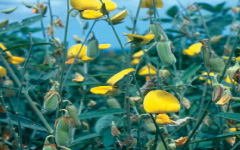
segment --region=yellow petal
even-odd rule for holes
[[[120,23],[124,18],[125,20],[125,18],[127,15],[127,10],[124,10],[120,12],[111,17],[111,20],[113,24],[115,24]]]
[[[73,58],[75,58],[82,45],[83,44],[76,44],[78,45],[74,45],[68,50],[67,55],[67,57],[68,59]],[[79,55],[78,54],[78,58],[81,58],[86,55],[86,52],[87,48],[84,44],[82,48],[82,49]]]
[[[146,44],[150,42],[154,37],[154,34],[150,34],[145,36],[144,35],[144,40],[140,43],[142,44]]]
[[[73,8],[79,10],[99,10],[101,6],[101,2],[98,0],[70,0],[70,3]]]
[[[123,33],[128,37],[128,41],[132,41],[141,43],[142,44],[146,44],[150,42],[154,37],[154,34],[145,35],[145,36],[134,34],[129,34]]]
[[[88,56],[84,56],[80,59],[85,63],[88,62],[94,59],[95,58],[86,57]]]
[[[76,82],[80,82],[84,81],[84,77],[80,74],[79,73],[75,73],[75,78],[71,80]]]
[[[223,80],[230,84],[232,85],[232,83],[229,76],[228,75],[226,79]],[[234,81],[235,84],[238,82]],[[234,80],[234,79],[233,78],[233,80]]]
[[[199,80],[205,80],[207,75],[208,75],[207,72],[203,72],[202,74],[203,75],[199,77]],[[213,77],[216,75],[212,72],[210,72],[209,75]]]
[[[72,64],[74,60],[74,58],[70,58],[69,60],[64,63],[66,64]]]
[[[81,17],[84,19],[89,20],[93,19],[97,19],[103,16],[103,15],[100,11],[90,10],[85,10],[81,12]]]
[[[109,11],[114,11],[117,7],[117,6],[113,1],[109,0],[102,0],[103,2],[104,4],[105,2],[106,9]],[[101,4],[98,8],[99,10],[101,8]]]
[[[234,62],[235,62],[235,59],[237,59],[238,62],[240,62],[240,56],[236,57],[238,58],[232,58],[231,60]],[[230,58],[227,56],[222,56],[223,59],[228,60]]]
[[[176,112],[180,110],[180,105],[176,97],[175,98],[172,94],[162,90],[154,90],[152,91],[151,91],[145,96],[143,106],[144,104],[144,109],[149,113],[169,113]]]
[[[142,50],[141,50],[133,54],[133,58],[140,58],[144,53],[145,52],[148,50],[146,49]]]
[[[163,114],[159,114],[158,116],[157,114],[156,121],[157,123],[162,125],[171,124],[175,124],[175,121],[171,120],[168,116],[169,115]]]
[[[1,66],[0,67],[0,77],[3,77],[7,75],[7,72],[5,68]]]
[[[13,56],[9,58],[6,60],[10,63],[15,64],[20,64],[24,62],[26,60],[24,58],[15,56]]]
[[[219,105],[223,105],[227,103],[231,100],[232,94],[231,96],[231,91],[229,89],[229,88],[225,90],[222,97],[221,98],[216,104]]]
[[[1,43],[0,42],[0,47],[2,50],[6,50],[7,48]],[[8,57],[12,57],[12,55],[10,51],[4,51],[6,52]]]
[[[103,50],[111,47],[111,44],[99,44],[99,48],[101,52]]]
[[[138,75],[147,75],[151,74],[152,75],[156,75],[156,68],[151,64],[147,64],[149,65],[146,65],[143,67],[138,71]]]
[[[131,62],[132,65],[136,65],[140,62],[140,58],[134,58]]]
[[[177,147],[180,146],[184,145],[186,142],[188,138],[187,136],[185,137],[180,137],[179,139],[175,140],[176,145]]]
[[[103,95],[101,96],[106,96],[111,95],[111,96],[120,94],[117,88],[115,88],[112,86],[99,86],[97,87],[91,88],[91,93],[96,94]]]
[[[190,48],[184,50],[183,53],[185,55],[194,56],[201,52],[202,43],[201,45],[201,43],[197,43],[192,45],[189,47]]]
[[[136,70],[132,68],[128,68],[128,69],[123,70],[116,74],[107,81],[107,83],[113,86],[114,86],[114,84],[120,80],[125,76],[130,73],[135,71]]]

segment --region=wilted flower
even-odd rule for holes
[[[175,98],[172,94],[162,90],[155,90],[151,91],[145,96],[143,106],[144,104],[144,109],[149,113],[169,113],[176,112],[180,110],[180,106],[179,102],[176,97]]]
[[[164,69],[160,69],[162,70],[159,70],[159,76],[164,78],[168,78],[171,74],[168,70]]]
[[[120,80],[125,76],[130,73],[135,71],[136,70],[132,68],[128,68],[128,69],[123,70],[111,77],[107,82],[109,84],[113,86],[116,84],[114,83],[116,83]]]
[[[193,56],[194,56],[201,52],[202,43],[198,43],[191,45],[189,48],[184,50],[183,53],[184,55]]]
[[[218,99],[222,96],[224,88],[225,87],[221,84],[219,84],[215,76],[212,86],[213,87],[212,100],[214,101]]]
[[[177,147],[180,146],[184,145],[186,142],[188,138],[187,136],[185,137],[180,137],[180,138],[175,140],[176,145]]]
[[[47,34],[48,36],[52,36],[54,34],[55,30],[51,25],[48,25],[47,30]]]
[[[111,20],[113,24],[116,24],[121,23],[122,20],[125,19],[126,15],[127,17],[127,10],[124,10],[120,12],[111,17]]]
[[[227,137],[229,138],[225,138],[228,143],[232,146],[234,145],[236,141],[236,137]],[[231,133],[232,132],[230,128],[229,129],[228,125],[224,124],[226,125],[223,125],[223,132],[224,134],[229,133]]]
[[[150,64],[146,65],[143,67],[138,71],[138,75],[150,75],[148,74],[152,75],[156,75],[156,69],[153,65],[149,63]]]
[[[169,115],[164,114],[160,114],[156,116],[156,121],[157,123],[162,125],[171,124],[175,124],[175,121],[171,120],[168,116]]]
[[[104,15],[98,10],[99,11],[91,10],[85,10],[81,12],[81,18],[88,20],[94,19],[98,19],[102,17]]]
[[[238,13],[240,10],[240,8],[238,7],[232,7],[232,11],[235,13]]]
[[[117,136],[118,138],[120,134],[121,134],[117,127],[116,126],[113,120],[112,123],[111,132],[112,136]]]
[[[149,8],[153,6],[153,0],[143,0],[142,3],[141,8]],[[156,8],[162,8],[163,6],[162,0],[155,0]]]
[[[128,41],[132,42],[136,42],[142,44],[146,44],[150,42],[154,37],[154,34],[150,34],[143,36],[144,35],[133,34],[129,34],[123,33],[128,37]]]
[[[59,18],[55,20],[52,22],[56,27],[59,27],[64,28],[64,26],[61,19]]]
[[[227,103],[231,100],[232,95],[230,89],[229,88],[227,89],[223,92],[223,96],[221,98],[216,104],[219,105],[223,105]]]
[[[3,77],[7,75],[7,72],[5,68],[1,66],[0,67],[0,77]]]
[[[80,82],[84,81],[84,77],[79,73],[76,72],[75,74],[75,78],[71,80],[76,82]]]
[[[87,107],[92,107],[96,105],[96,102],[92,100],[90,100],[90,101],[87,105],[89,106]]]
[[[187,109],[190,109],[191,105],[190,101],[185,97],[183,97],[182,102],[183,106]]]
[[[32,11],[32,13],[38,14],[39,12],[38,8],[39,10],[38,5],[39,4],[36,4]],[[42,3],[40,3],[40,9],[42,12],[44,8],[44,4]]]
[[[102,51],[103,50],[111,47],[111,44],[99,44],[99,50]]]

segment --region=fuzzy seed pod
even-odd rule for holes
[[[96,39],[94,35],[88,42],[86,55],[90,58],[94,58],[98,56],[99,52],[99,48],[97,39]]]
[[[42,108],[43,113],[47,113],[55,111],[57,109],[58,105],[61,100],[61,98],[58,92],[55,91],[55,85],[53,85],[53,86],[47,94],[45,95],[44,99],[43,110]]]
[[[161,38],[161,36],[160,32],[162,29],[159,24],[155,25],[157,24],[151,24],[150,26],[150,30],[155,36],[154,35],[155,41],[159,41]]]
[[[211,68],[213,72],[220,73],[222,73],[225,65],[223,60],[220,58],[211,58],[210,63]]]
[[[74,123],[75,127],[77,127],[81,126],[81,123],[79,119],[77,114],[77,110],[75,106],[72,104],[68,104],[66,107],[67,110],[70,118],[72,118],[72,119]]]
[[[114,98],[112,97],[108,99],[107,102],[108,106],[111,108],[121,108],[121,107],[120,103]]]
[[[4,88],[4,94],[8,97],[14,97],[15,95],[15,91],[12,89],[10,89]],[[5,85],[9,86],[13,86],[13,81],[9,79],[7,79],[2,83]]]
[[[144,118],[144,123],[147,131],[151,133],[155,133],[156,132],[156,128],[154,124],[150,118],[146,118],[145,120]]]
[[[66,147],[72,143],[74,135],[74,124],[72,119],[68,117],[61,117],[57,119],[55,123],[55,129],[56,127],[55,134],[55,140],[57,145],[62,146],[66,146]]]
[[[163,42],[158,42],[157,45],[157,49],[158,55],[163,63],[168,66],[168,65],[172,65],[172,64],[176,63],[176,59],[172,52],[171,51],[171,42],[166,42],[167,41]]]

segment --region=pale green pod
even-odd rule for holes
[[[157,25],[155,24],[151,24],[150,26],[150,30],[154,35],[155,41],[159,41],[161,38],[161,33],[160,35],[161,28],[158,23]]]
[[[93,36],[93,38],[91,38],[88,42],[86,55],[91,58],[94,58],[98,56],[99,52],[99,47],[97,39]]]
[[[81,123],[79,119],[77,114],[77,110],[75,106],[72,104],[68,104],[66,107],[66,108],[68,112],[69,117],[72,118],[74,123],[75,127],[77,127],[81,126]]]
[[[75,130],[74,127],[72,120],[68,117],[63,117],[61,118],[60,118],[56,121],[55,126],[56,126],[55,137],[56,144],[60,146],[66,146],[66,147],[70,145],[71,145],[72,141],[73,141],[74,133]]]
[[[41,111],[48,112],[52,112],[56,110],[58,106],[59,101],[59,97],[56,93],[52,93],[47,96],[46,96],[43,106],[43,110]]]
[[[212,58],[211,60],[210,58],[210,63],[211,69],[212,71],[218,73],[222,73],[224,69],[225,65],[223,60],[220,58]]]
[[[121,107],[120,103],[114,98],[112,97],[107,100],[107,105],[108,103],[109,108],[121,108]]]
[[[48,144],[50,145],[45,145],[43,148],[43,150],[56,150],[56,148],[55,144]]]
[[[170,48],[171,43],[170,41],[166,42],[166,41],[164,42],[158,42],[157,45],[157,49],[158,55],[163,63],[168,66],[168,65],[172,65],[172,64],[176,63],[176,59],[172,52],[171,51],[171,46]]]
[[[145,120],[144,118],[144,124],[147,131],[147,132],[154,133],[156,132],[156,128],[154,124],[150,118],[146,118]]]

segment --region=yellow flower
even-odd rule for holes
[[[131,62],[132,65],[136,65],[140,62],[140,58],[134,58]]]
[[[216,104],[219,105],[223,105],[229,102],[230,101],[232,96],[231,93],[230,89],[229,88],[225,90],[222,97],[221,98]]]
[[[235,58],[230,59],[235,62],[235,60],[236,58],[239,63],[240,61],[240,56],[239,56]],[[227,56],[222,56],[223,59],[228,60],[230,58]]]
[[[120,23],[124,18],[125,20],[125,18],[127,15],[127,10],[124,10],[120,12],[111,17],[111,20],[113,24],[117,24]]]
[[[84,81],[84,77],[80,74],[76,72],[75,74],[75,78],[71,80],[76,82],[80,82]]]
[[[144,36],[135,34],[129,34],[123,33],[128,37],[128,41],[135,42],[139,42],[141,44],[147,44],[148,43],[154,38],[154,34],[149,34]]]
[[[110,78],[107,82],[109,84],[113,86],[116,84],[114,83],[116,83],[120,80],[125,76],[130,73],[135,71],[136,70],[132,68],[128,68],[128,69],[123,70],[119,72]]]
[[[142,3],[141,8],[149,8],[153,6],[153,0],[143,0]],[[156,8],[162,8],[163,6],[162,0],[155,0],[156,6]]]
[[[79,10],[99,10],[101,6],[101,2],[98,0],[70,0],[70,3],[73,8]]]
[[[67,57],[68,59],[73,58],[75,58],[82,45],[83,44],[76,44],[78,45],[74,45],[68,50]],[[87,48],[84,44],[82,48],[82,49],[79,55],[78,54],[78,58],[81,58],[86,55],[86,52]]]
[[[81,12],[81,18],[88,20],[101,18],[103,15],[98,9],[98,11],[92,10],[85,10]]]
[[[111,47],[111,44],[99,44],[99,48],[101,52],[103,50]]]
[[[10,51],[5,51],[7,55],[7,60],[9,63],[16,64],[20,64],[24,62],[25,60],[23,57],[13,56]],[[0,48],[4,50],[8,49],[1,43],[0,44]]]
[[[239,127],[237,129],[236,127],[230,128],[231,132],[235,132],[240,130],[239,125],[240,127],[240,124],[237,124],[235,125]]]
[[[187,136],[185,137],[180,137],[179,139],[175,140],[176,145],[177,147],[180,146],[184,145],[186,142],[188,138]]]
[[[163,125],[171,124],[175,124],[176,122],[170,119],[168,115],[164,114],[159,114],[158,116],[157,114],[156,121],[157,123]]]
[[[92,92],[94,94],[98,94],[104,96],[112,96],[117,95],[121,93],[121,91],[116,88],[115,88],[112,86],[100,86],[92,88],[91,88],[90,92]]]
[[[1,66],[0,67],[0,77],[3,77],[7,75],[7,72],[5,68]]]
[[[180,106],[179,102],[176,97],[175,98],[172,94],[162,90],[155,90],[151,91],[145,96],[143,104],[146,111],[146,112],[151,113],[169,113],[176,112],[180,110]]]
[[[152,75],[156,75],[156,69],[153,65],[149,63],[150,64],[146,65],[143,67],[138,71],[138,75],[147,75],[151,74]]]
[[[207,75],[208,75],[207,72],[203,72],[202,74],[203,75],[199,77],[199,80],[205,80]],[[212,72],[210,72],[209,75],[213,77],[214,77],[215,74]]]
[[[228,75],[226,79],[223,80],[230,84],[232,85],[232,83],[229,76]],[[233,80],[235,84],[238,82],[234,81],[234,78]]]
[[[38,14],[39,12],[38,8],[39,10],[38,5],[39,4],[36,4],[32,11],[32,13]],[[42,3],[40,3],[40,9],[42,12],[44,8],[44,4]]]
[[[193,56],[194,56],[201,52],[202,43],[201,45],[201,43],[198,43],[191,45],[189,48],[184,50],[183,53],[184,55]]]
[[[85,55],[86,56],[84,56],[80,59],[85,63],[90,61],[94,59],[95,58],[91,58]]]
[[[144,53],[145,52],[148,50],[146,49],[142,50],[141,50],[133,54],[133,58],[140,58]]]
[[[117,6],[113,1],[109,0],[102,0],[103,2],[104,4],[105,2],[106,9],[109,11],[114,11],[117,7]],[[100,5],[99,4],[98,9],[100,9],[102,5]]]

